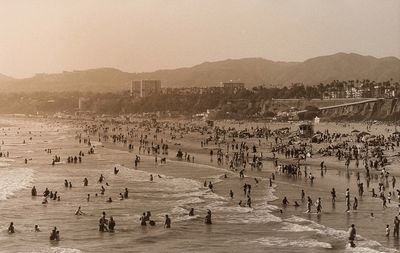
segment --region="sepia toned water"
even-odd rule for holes
[[[96,142],[95,154],[84,156],[81,164],[68,164],[64,162],[68,155],[78,155],[79,150],[87,153],[89,146],[74,139],[76,129],[69,124],[28,119],[2,118],[0,122],[0,140],[4,141],[0,151],[10,151],[10,157],[0,159],[0,252],[247,252],[390,252],[398,248],[398,241],[384,236],[385,223],[392,224],[393,217],[399,210],[394,202],[387,210],[377,209],[378,200],[367,197],[359,201],[365,211],[346,213],[344,209],[344,189],[349,185],[354,193],[354,176],[332,170],[322,177],[318,176],[313,186],[303,180],[296,180],[282,176],[278,177],[273,188],[269,187],[267,178],[273,170],[267,161],[262,172],[248,172],[264,179],[256,185],[251,177],[240,180],[237,175],[211,163],[206,155],[197,154],[195,164],[174,160],[175,153],[171,151],[166,165],[155,165],[153,157],[141,155],[141,163],[136,171],[132,163],[136,152],[130,153],[122,146]],[[289,207],[279,213],[281,197],[286,195],[289,200],[299,199],[301,188],[315,200],[318,196],[324,198],[322,215],[306,214],[304,203],[300,208]],[[116,220],[116,233],[99,233],[98,221],[103,211]],[[246,182],[252,184],[253,208],[238,206],[239,199],[245,200],[241,186]],[[351,223],[355,223],[360,237],[357,242],[357,248],[352,249],[347,246],[347,230]],[[139,219],[142,213],[150,210],[156,223],[155,227],[141,227]],[[42,193],[46,187],[60,195],[61,201],[49,200],[48,205],[42,205]],[[60,230],[61,240],[57,242],[49,242],[49,234],[54,225]],[[335,186],[338,192],[338,202],[334,208],[329,201],[329,189]],[[102,172],[107,181],[105,196],[100,195],[100,185],[97,181]],[[204,225],[204,219],[208,208],[213,212],[213,225]],[[164,215],[169,214],[172,220],[172,229],[163,229]],[[202,185],[205,179],[213,181],[215,186],[215,194]],[[51,161],[54,154],[61,156],[62,162],[52,167]],[[121,201],[117,195],[129,188],[129,198]],[[10,235],[6,231],[12,220],[17,233]],[[35,184],[39,196],[31,197],[30,189]],[[79,205],[86,215],[78,216],[73,215]],[[72,189],[64,187],[64,178],[72,182]],[[228,195],[230,188],[235,192],[234,200],[230,199]],[[187,215],[191,207],[195,208],[195,217]],[[39,225],[42,232],[32,232],[35,224]],[[87,176],[90,186],[83,187],[83,180]],[[377,218],[369,219],[369,212],[374,212]],[[120,170],[117,176],[113,172],[114,166]],[[154,174],[154,182],[149,182],[150,174]],[[45,152],[47,148],[52,148],[52,155]],[[110,196],[113,203],[105,203]],[[226,172],[228,179],[221,178]],[[92,198],[87,202],[87,194]],[[26,157],[29,163],[24,163]]]

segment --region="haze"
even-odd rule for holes
[[[96,0],[91,1],[73,0],[25,1],[1,0],[0,8],[0,73],[16,77],[28,77],[38,73],[49,73],[70,70],[104,67],[112,67],[131,72],[151,71],[159,69],[189,66],[203,62],[230,58],[261,57],[273,60],[288,61],[302,61],[308,58],[340,52],[351,52],[379,57],[390,56],[400,57],[400,0],[337,0],[333,1],[321,0],[245,0],[241,1],[227,0],[161,0],[114,1]]]

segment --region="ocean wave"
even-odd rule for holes
[[[82,253],[82,251],[77,249],[71,248],[53,247],[51,248],[46,250],[30,251],[28,252],[31,253]]]
[[[10,164],[5,162],[1,162],[0,160],[0,167],[6,167],[10,166]]]
[[[315,221],[308,220],[297,216],[293,216],[285,220],[283,228],[281,230],[285,231],[302,232],[315,232],[322,236],[327,236],[342,241],[348,241],[348,231],[340,230],[328,227],[315,222]],[[398,252],[397,250],[385,247],[378,242],[373,240],[369,240],[357,234],[356,240],[358,250],[350,247],[346,250],[353,252]],[[293,223],[287,223],[291,221]]]
[[[34,171],[32,169],[26,168],[16,168],[18,169],[7,170],[5,171],[1,170],[0,173],[0,200],[5,200],[19,190],[25,188],[30,184],[33,179],[34,175]]]
[[[0,158],[0,162],[15,162],[15,160],[13,159],[2,157]]]
[[[314,239],[291,240],[285,238],[277,237],[265,237],[254,240],[253,242],[256,243],[266,246],[283,247],[307,248],[322,248],[329,249],[333,247],[330,243],[318,241]]]
[[[285,222],[282,224],[284,225],[280,230],[280,231],[293,232],[319,232],[319,230],[311,227],[309,226],[297,224]]]

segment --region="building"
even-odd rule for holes
[[[81,111],[88,110],[86,109],[90,107],[89,105],[90,103],[88,102],[90,102],[88,98],[80,97],[78,99],[78,110]]]
[[[160,94],[161,92],[161,81],[159,80],[136,80],[132,81],[131,86],[130,95],[136,97],[145,97],[149,96],[153,94]]]
[[[245,87],[244,83],[240,82],[235,82],[229,81],[231,82],[225,82],[221,83],[223,88],[225,92],[231,94],[235,94],[240,90],[244,89]]]

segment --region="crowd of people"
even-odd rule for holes
[[[195,124],[184,124],[168,122],[160,123],[143,121],[133,125],[97,123],[83,125],[82,131],[76,134],[76,138],[80,144],[88,145],[87,155],[94,154],[97,149],[92,140],[97,138],[99,142],[108,142],[114,145],[121,145],[131,153],[138,153],[133,155],[132,164],[133,168],[138,169],[142,161],[140,155],[154,157],[155,164],[166,164],[171,149],[176,151],[176,160],[184,162],[194,163],[196,152],[209,155],[209,161],[239,177],[237,183],[243,190],[244,200],[240,199],[237,203],[242,207],[254,208],[252,194],[252,184],[241,182],[250,171],[256,173],[266,167],[266,162],[272,162],[273,171],[264,181],[256,176],[252,176],[256,186],[261,182],[267,182],[265,187],[271,187],[274,181],[278,182],[277,177],[290,177],[300,184],[304,181],[311,187],[317,179],[309,165],[304,163],[317,156],[321,159],[319,165],[321,178],[326,174],[329,166],[325,160],[333,162],[329,157],[334,157],[336,165],[347,172],[353,167],[356,171],[356,181],[352,183],[358,191],[355,195],[349,188],[344,188],[344,208],[346,212],[355,211],[364,206],[358,200],[364,196],[365,188],[370,191],[373,198],[382,199],[382,208],[388,208],[388,203],[397,198],[400,208],[400,190],[396,188],[396,177],[391,175],[387,168],[389,162],[387,152],[394,152],[395,147],[399,147],[400,135],[383,135],[372,136],[368,133],[355,132],[351,134],[335,133],[326,130],[306,139],[299,139],[286,130],[273,131],[268,128],[252,128],[239,132],[233,128],[224,129],[219,127],[199,126]],[[297,209],[304,205],[306,213],[312,213],[315,208],[316,215],[323,215],[323,207],[329,202],[321,197],[313,198],[302,189],[298,198],[293,199],[283,196],[281,213],[292,204]],[[115,218],[103,212],[98,224],[99,232],[114,232],[117,228]],[[186,147],[176,142],[191,134],[199,134],[203,137],[199,142],[200,150],[196,151],[192,149],[185,151]],[[50,191],[47,187],[43,194],[42,205],[47,205],[50,200],[61,201],[57,190]],[[109,184],[104,175],[99,173],[97,183],[100,189],[94,196],[105,195]],[[151,211],[143,212],[139,222],[141,226],[156,226],[156,221],[152,218]],[[86,152],[80,151],[78,155],[70,155],[66,157],[66,164],[81,163]],[[105,198],[107,203],[113,203],[113,197],[122,201],[129,198],[129,190],[126,186],[118,196]],[[349,235],[349,244],[355,248],[356,232],[355,225],[351,224]],[[216,185],[212,180],[205,180],[203,186],[214,193]],[[337,189],[333,188],[329,191],[331,205],[336,205]],[[399,220],[396,215],[393,226],[393,236],[399,237]],[[51,233],[50,240],[60,240],[59,231],[55,227]],[[203,223],[212,224],[212,211],[208,209]],[[171,217],[166,213],[164,221],[164,228],[171,228]],[[83,187],[89,186],[89,180],[94,175],[88,175],[83,180]],[[70,190],[73,186],[71,180],[65,179],[64,187]],[[63,158],[55,154],[51,164],[59,163]],[[34,185],[31,190],[32,197],[38,196],[38,191]],[[385,224],[385,235],[389,236],[391,224]],[[229,189],[230,200],[240,196]],[[79,206],[74,215],[86,215]],[[14,225],[12,221],[7,232],[14,233]],[[116,178],[119,174],[119,170],[115,166],[112,171]],[[191,206],[188,216],[194,216],[194,208]],[[88,203],[91,199],[91,194],[85,194]],[[371,182],[377,183],[378,188],[371,187]],[[150,182],[154,181],[153,173],[149,177]],[[39,226],[35,224],[35,231],[40,232]],[[51,154],[52,150],[48,148],[46,152]],[[315,146],[320,147],[315,153]],[[172,140],[176,144],[171,147]],[[362,181],[363,175],[366,186]]]

